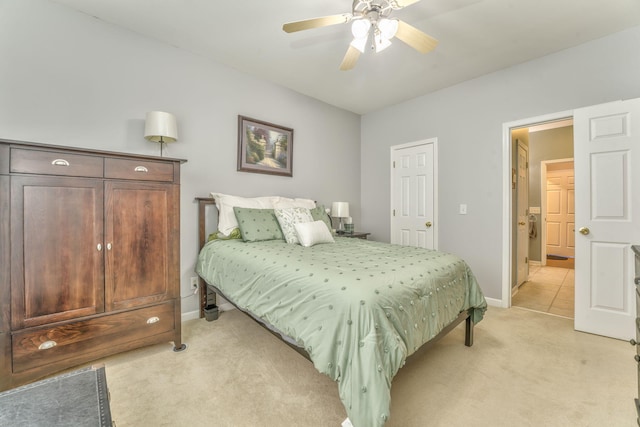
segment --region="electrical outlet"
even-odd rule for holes
[[[198,277],[194,277],[196,276],[190,278],[192,279],[190,281],[191,285],[191,289],[193,290],[198,289],[199,284],[198,281]]]

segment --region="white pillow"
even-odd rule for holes
[[[233,207],[264,209],[272,209],[275,201],[279,200],[279,196],[271,196],[251,198],[246,198],[218,193],[211,192],[211,195],[214,199],[219,212],[218,217],[218,231],[227,236],[236,228],[238,228],[238,223],[233,210]]]
[[[295,207],[295,208],[280,209],[276,208],[274,212],[286,241],[290,244],[295,244],[299,243],[295,227],[295,223],[300,223],[313,222],[313,218],[308,208]]]
[[[321,219],[317,221],[304,223],[296,223],[294,226],[296,230],[298,239],[301,245],[305,247],[309,247],[321,243],[334,243],[334,240],[329,230],[326,225]]]
[[[299,198],[291,199],[292,198],[279,197],[279,200],[274,202],[274,208],[283,209],[299,207],[303,208],[312,209],[316,207],[315,201],[308,199]]]

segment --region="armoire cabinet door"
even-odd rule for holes
[[[179,248],[179,215],[174,207],[180,203],[176,196],[178,187],[171,184],[114,181],[105,183],[106,209],[105,224],[106,262],[105,278],[106,282],[106,310],[116,310],[158,302],[175,297],[173,289],[177,288],[178,274],[175,267]]]
[[[45,324],[104,312],[104,255],[102,251],[103,219],[103,180],[72,178],[42,177],[17,177],[12,177],[11,190],[11,218],[12,272],[11,277],[12,327],[16,329]]]

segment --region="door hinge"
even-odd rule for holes
[[[525,257],[525,263],[528,263],[528,257]]]
[[[395,218],[396,213],[395,209],[393,209],[393,215]]]
[[[396,162],[394,160],[393,162],[393,168],[397,167],[396,166]]]

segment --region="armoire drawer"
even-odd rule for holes
[[[152,181],[172,182],[174,179],[174,169],[173,164],[143,160],[118,159],[114,158],[105,158],[105,177],[115,179],[124,179]]]
[[[103,177],[103,158],[94,156],[57,152],[58,151],[36,150],[13,148],[11,149],[10,170],[13,173],[20,173],[54,175],[81,177]]]
[[[12,338],[13,372],[16,373],[89,353],[100,355],[110,354],[109,348],[118,345],[171,331],[175,328],[175,308],[174,301],[163,304],[94,318],[45,328],[32,329],[22,332],[13,333]]]

